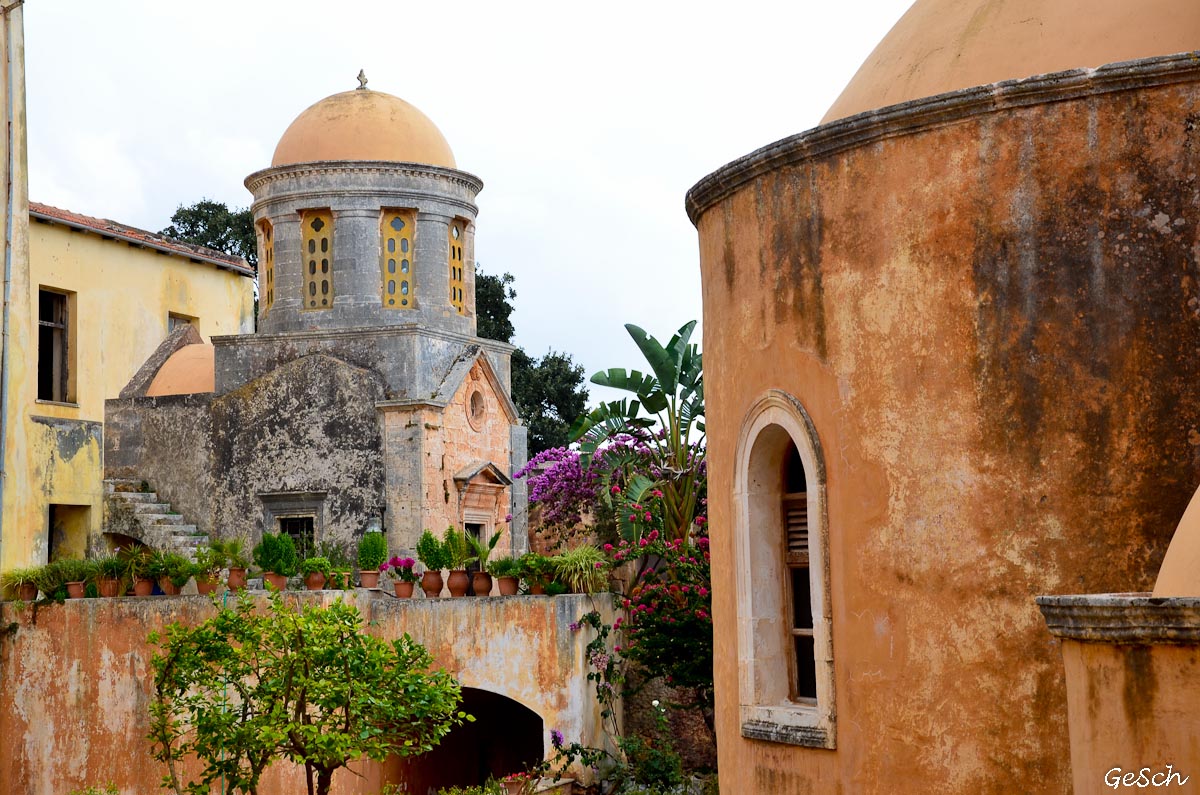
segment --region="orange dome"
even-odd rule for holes
[[[357,89],[329,96],[306,109],[291,124],[280,139],[272,159],[272,167],[306,162],[336,160],[371,160],[409,162],[455,168],[455,159],[447,141],[432,121],[414,106],[395,96],[367,89]]]
[[[174,353],[162,364],[145,393],[149,397],[213,392],[215,388],[215,348],[210,344],[193,344],[184,346]]]
[[[942,0],[917,0],[865,61],[823,119],[823,123],[889,105],[994,82],[1147,57],[1185,52],[1200,48],[1200,3],[1195,0]]]

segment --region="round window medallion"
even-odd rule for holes
[[[475,389],[471,394],[467,402],[467,415],[471,427],[477,431],[481,430],[487,411],[487,405],[485,397],[482,390]]]

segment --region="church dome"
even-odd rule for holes
[[[184,346],[167,358],[158,371],[145,393],[146,397],[154,397],[213,392],[215,388],[215,348],[210,344],[203,343]]]
[[[457,166],[448,142],[433,122],[418,109],[404,100],[386,93],[365,89],[356,89],[326,97],[303,111],[285,131],[276,148],[272,160],[273,167],[316,161],[343,160],[368,160],[408,162],[452,168]]]
[[[917,0],[873,51],[826,114],[823,123],[881,107],[961,89],[1040,74],[1200,49],[1200,3],[1195,0],[944,0]]]

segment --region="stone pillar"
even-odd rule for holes
[[[1060,639],[1065,669],[1072,777],[1075,795],[1099,795],[1106,792],[1145,789],[1168,792],[1200,792],[1200,686],[1200,598],[1155,598],[1147,594],[1105,594],[1080,596],[1041,596],[1037,600],[1051,634]]]

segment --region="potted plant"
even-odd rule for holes
[[[208,546],[197,551],[197,557],[195,569],[197,592],[202,595],[212,594],[217,588],[220,582],[221,573],[225,565],[225,552],[218,541]]]
[[[609,570],[608,559],[601,550],[589,544],[581,544],[551,558],[555,580],[562,584],[571,591],[577,593],[594,593],[605,589],[609,581]]]
[[[417,557],[426,568],[421,580],[421,587],[427,597],[436,597],[440,595],[443,585],[442,570],[448,566],[448,558],[443,542],[435,537],[430,530],[426,529],[418,541],[416,549]]]
[[[506,775],[500,782],[506,795],[527,795],[532,792],[539,779],[533,773],[527,772],[517,772]]]
[[[154,581],[149,574],[149,568],[153,559],[154,552],[149,547],[131,547],[121,552],[120,555],[124,563],[124,576],[132,582],[134,596],[149,596],[153,593]]]
[[[357,555],[360,583],[363,588],[374,588],[378,587],[380,568],[387,560],[387,543],[382,532],[366,532],[359,543]]]
[[[298,570],[297,556],[294,542],[290,536],[285,533],[275,534],[263,533],[260,543],[254,547],[253,558],[255,565],[261,569],[267,582],[276,590],[286,590],[288,577],[294,576]]]
[[[61,600],[66,598],[65,573],[62,566],[62,561],[55,561],[41,567],[36,580],[37,589],[48,599]]]
[[[446,551],[449,574],[447,581],[447,586],[452,597],[461,597],[466,595],[470,580],[466,569],[471,560],[470,548],[467,542],[466,534],[459,531],[451,525],[447,527],[442,540],[443,545]]]
[[[533,551],[525,553],[520,559],[521,569],[521,576],[525,581],[530,594],[540,595],[547,593],[547,587],[553,579],[553,565],[550,559]]]
[[[224,540],[214,540],[210,545],[213,550],[219,552],[222,557],[223,567],[228,570],[227,585],[230,590],[244,590],[247,586],[247,568],[250,562],[245,551],[245,538],[235,537]]]
[[[96,571],[94,563],[90,560],[78,559],[63,559],[58,562],[59,572],[67,590],[67,598],[82,598],[85,594],[86,583],[94,579]]]
[[[333,568],[328,558],[323,556],[309,557],[300,563],[299,569],[304,581],[307,590],[322,590],[326,583]]]
[[[112,555],[99,558],[93,561],[96,569],[96,581],[99,597],[112,598],[122,595],[124,590],[122,586],[126,567],[125,561],[117,555]]]
[[[28,602],[36,600],[39,588],[38,583],[42,567],[28,567],[24,568],[13,568],[0,575],[0,586],[6,590],[12,592],[17,599]]]
[[[497,530],[491,537],[486,544],[472,535],[466,535],[465,537],[472,554],[467,563],[477,561],[480,569],[473,574],[472,583],[472,588],[476,596],[489,596],[492,588],[492,576],[489,569],[488,560],[502,534],[502,530]]]
[[[418,579],[414,569],[416,561],[412,558],[393,557],[382,565],[382,571],[389,573],[395,580],[394,585],[395,595],[399,598],[410,598],[414,590],[414,584]]]
[[[512,557],[502,557],[488,563],[489,573],[498,580],[498,588],[500,595],[514,595],[518,593],[519,581],[522,565],[520,560]]]
[[[179,595],[182,588],[196,572],[195,564],[179,553],[160,551],[155,553],[147,572],[157,581],[160,588],[164,594],[170,596]]]

